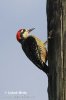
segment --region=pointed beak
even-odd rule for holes
[[[28,30],[29,33],[35,29],[36,28],[32,28]]]

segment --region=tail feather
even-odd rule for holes
[[[43,66],[41,70],[47,74],[49,73],[49,67],[44,63],[43,62]]]

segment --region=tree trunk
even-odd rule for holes
[[[49,100],[66,100],[66,0],[47,0],[47,22],[48,26],[47,24],[48,32],[48,64],[50,71],[49,69],[48,84],[48,92]]]

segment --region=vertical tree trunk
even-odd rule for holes
[[[50,71],[49,70],[48,83],[48,90],[49,100],[66,100],[66,0],[47,0],[47,16],[48,28],[47,26],[48,30],[48,63]]]

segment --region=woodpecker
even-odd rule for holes
[[[48,66],[46,64],[47,59],[48,57],[47,58],[48,54],[46,48],[46,47],[45,43],[47,42],[44,43],[38,38],[32,35],[30,35],[28,34],[36,28],[34,28],[30,29],[26,30],[28,29],[21,29],[17,32],[16,36],[17,40],[21,45],[23,50],[26,55],[36,66],[47,74],[48,74],[49,70]]]

